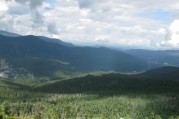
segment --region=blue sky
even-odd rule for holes
[[[52,5],[56,4],[57,0],[45,0],[51,4],[54,4]]]
[[[161,9],[158,9],[150,12],[142,13],[141,16],[144,17],[149,18],[160,21],[161,22],[165,24],[170,24],[172,22],[173,18],[172,17],[172,13],[170,11],[166,11]]]

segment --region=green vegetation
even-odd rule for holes
[[[167,51],[157,51],[137,50],[121,51],[103,47],[79,47],[72,44],[63,42],[56,39],[51,39],[41,36],[26,36],[8,37],[2,34],[0,37],[0,78],[0,92],[0,119],[179,119],[179,68],[169,66],[179,66],[178,57],[179,59],[179,54],[177,50]],[[162,66],[168,66],[144,72],[145,70],[155,68]],[[10,34],[13,36],[17,34]],[[124,74],[115,73],[120,72]]]
[[[76,72],[67,62],[63,62],[56,60],[47,59],[33,58],[27,57],[29,58],[13,58],[7,59],[7,62],[10,62],[15,68],[16,73],[19,74],[27,76],[28,75],[32,77],[32,76],[37,77],[47,77],[52,80],[57,79],[57,78],[60,79],[64,78],[64,75],[56,75],[56,72],[60,71],[64,74],[72,74],[72,72]]]
[[[74,73],[75,71],[84,73],[88,72],[103,71],[119,71],[124,72],[141,71],[145,70],[149,67],[146,61],[140,58],[128,54],[121,51],[117,51],[113,49],[102,47],[96,48],[98,47],[85,47],[73,46],[65,45],[64,43],[60,44],[61,43],[49,42],[53,40],[43,40],[44,38],[40,38],[36,36],[31,36],[7,37],[0,34],[0,59],[5,59],[7,64],[9,64],[13,70],[17,71],[19,69],[24,69],[16,74],[21,74],[25,72],[32,74],[35,76],[46,76],[53,77],[56,71],[60,71],[64,73]]]
[[[100,75],[92,76],[94,75],[88,75],[84,77],[75,78],[66,80],[54,81],[44,84],[29,87],[27,86],[14,83],[1,79],[0,82],[0,91],[1,89],[0,98],[0,117],[4,117],[6,119],[14,119],[18,117],[21,119],[88,119],[121,119],[119,118],[128,119],[179,119],[179,80],[167,80],[169,79],[161,80],[157,80],[154,78],[148,78],[143,75],[125,75],[112,73],[110,74],[103,74],[99,73]]]

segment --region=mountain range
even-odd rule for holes
[[[23,72],[27,72],[36,76],[48,76],[53,77],[57,72],[61,72],[64,74],[68,74],[74,72],[81,72],[86,73],[84,72],[105,71],[118,71],[123,72],[142,71],[147,68],[147,63],[142,59],[123,52],[118,51],[103,47],[83,47],[75,46],[69,43],[67,43],[44,37],[34,36],[30,35],[26,36],[19,36],[13,37],[0,34],[0,58],[5,59],[7,63],[11,67],[17,71]]]
[[[178,115],[179,106],[179,86],[178,50],[157,51],[136,49],[130,50],[112,49],[104,47],[81,47],[55,39],[42,36],[36,36],[30,35],[26,36],[16,35],[0,31],[0,114],[0,118],[39,118],[78,118],[78,114],[82,118],[99,118],[103,118],[102,115],[106,118],[121,118],[121,114],[125,119],[129,118],[142,119],[146,118],[157,119],[175,117]],[[126,117],[125,115],[131,115]],[[85,114],[84,116],[80,114]]]
[[[52,38],[41,36],[35,36],[31,35],[23,36],[16,34],[4,31],[0,31],[0,76],[11,77],[25,76],[36,77],[50,77],[50,79],[58,79],[69,78],[70,76],[77,75],[84,73],[94,72],[101,71],[110,71],[126,73],[137,72],[141,72],[155,68],[165,66],[179,66],[179,61],[177,60],[179,57],[179,51],[161,51],[139,50],[126,50],[126,51],[107,48],[105,47],[98,47],[76,46],[70,43],[64,42],[60,40]]]
[[[147,61],[149,66],[149,69],[165,66],[179,66],[179,50],[151,50],[135,49],[129,49],[131,50],[126,50],[125,52],[132,55],[143,59]]]

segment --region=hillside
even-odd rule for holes
[[[147,68],[147,63],[143,60],[134,56],[121,52],[106,48],[84,47],[70,46],[54,42],[45,41],[38,37],[34,36],[26,36],[12,37],[8,37],[0,35],[0,58],[5,59],[8,64],[15,70],[20,69],[31,74],[35,76],[44,76],[55,77],[56,72],[61,72],[68,75],[72,74],[76,72],[80,72],[85,73],[83,72],[105,71],[118,71],[123,72],[142,71]],[[64,78],[59,76],[58,78]]]
[[[163,79],[172,80],[178,80],[179,82],[179,67],[176,67],[166,66],[164,67],[158,68],[151,70],[147,71],[144,73],[142,75],[149,78],[156,79],[165,80]]]
[[[15,118],[27,118],[32,119],[55,118],[53,119],[62,118],[100,118],[98,119],[107,118],[115,118],[134,119],[132,118],[141,119],[147,118],[152,119],[166,119],[176,117],[175,119],[178,117],[179,103],[178,97],[179,91],[178,84],[179,86],[179,80],[173,80],[172,77],[168,80],[164,79],[157,79],[158,75],[157,72],[163,72],[166,67],[150,71],[149,72],[154,76],[148,77],[145,72],[142,74],[143,76],[136,74],[131,75],[112,73],[108,74],[104,74],[100,76],[89,75],[66,80],[55,81],[41,85],[29,87],[15,83],[10,82],[6,80],[0,79],[0,88],[1,92],[0,97],[0,116]],[[170,70],[172,70],[171,75],[178,69],[170,67]]]
[[[29,93],[31,89],[29,89],[31,88],[24,85],[19,84],[8,81],[5,79],[0,78],[0,91],[1,89],[0,98],[0,104],[4,101],[8,100],[12,100],[20,98],[18,99],[27,98],[30,96],[30,93]],[[27,97],[24,96],[26,95]]]
[[[174,93],[179,93],[179,87],[178,89],[179,81],[179,68],[171,67],[163,67],[159,69],[151,70],[147,71],[141,74],[128,75],[124,74],[119,74],[115,73],[105,74],[101,76],[88,75],[84,77],[75,78],[67,80],[58,81],[38,87],[36,88],[38,89],[45,92],[66,93],[95,93],[106,92],[107,94],[110,92],[114,94],[132,93],[133,94],[145,94],[146,92],[152,94],[156,94],[171,93],[176,92]]]
[[[30,89],[29,87],[19,84],[12,82],[2,78],[0,78],[0,83],[1,87],[0,85],[1,90],[1,92],[3,88],[7,87],[21,90],[25,90]]]
[[[6,36],[9,37],[16,37],[20,36],[20,35],[13,33],[1,30],[0,31],[0,35]]]

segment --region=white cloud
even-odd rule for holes
[[[169,38],[171,38],[168,42],[172,45],[176,47],[178,46],[179,48],[179,20],[174,20],[172,24],[171,24],[169,28],[171,32],[171,37]]]
[[[8,8],[6,4],[5,0],[0,0],[0,6],[1,4],[0,11],[0,12],[3,11],[7,11],[8,9]]]
[[[10,31],[26,35],[28,34],[41,35],[45,35],[50,37],[54,37],[62,39],[65,41],[74,43],[79,44],[94,45],[101,45],[99,44],[114,46],[119,46],[123,45],[127,46],[131,46],[158,47],[156,48],[165,47],[179,47],[179,41],[177,40],[179,37],[178,33],[179,15],[178,16],[179,0],[172,0],[168,1],[158,0],[153,1],[149,0],[141,1],[125,0],[61,0],[57,0],[56,6],[41,0],[9,0],[6,3],[2,0],[0,3],[2,6],[0,9],[0,25],[1,29]],[[140,14],[150,13],[158,9],[162,11],[167,11],[171,13],[174,20],[170,25],[161,23],[161,19],[149,18]]]

